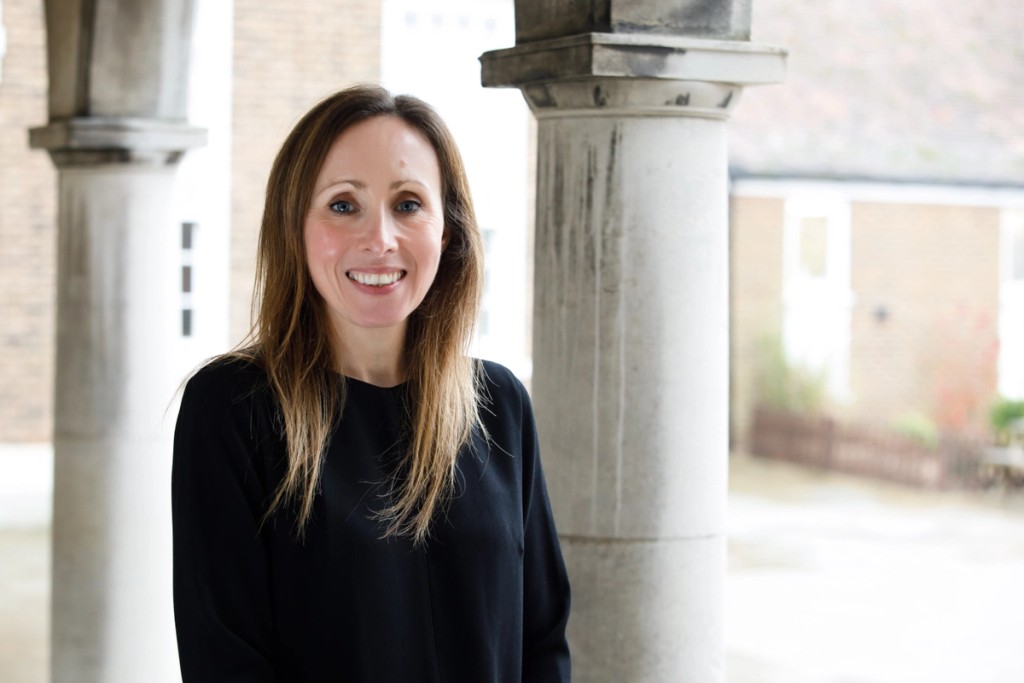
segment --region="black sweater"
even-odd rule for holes
[[[263,371],[250,363],[234,361],[212,363],[198,372],[186,385],[175,432],[172,495],[174,531],[174,607],[183,681],[307,681],[483,683],[490,681],[569,681],[570,667],[565,631],[569,608],[569,589],[540,466],[534,422],[528,395],[515,377],[503,366],[484,362],[487,400],[480,410],[490,441],[474,433],[472,446],[459,453],[457,486],[452,500],[436,518],[430,540],[418,548],[402,537],[381,541],[381,527],[371,516],[385,503],[388,475],[400,464],[404,408],[404,387],[382,388],[347,378],[343,416],[330,442],[311,522],[302,541],[295,540],[295,515],[288,509],[274,515],[261,529],[260,520],[282,476],[286,459],[279,412]]]

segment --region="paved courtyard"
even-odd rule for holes
[[[1019,683],[1024,680],[1024,496],[997,491],[973,494],[927,493],[794,466],[734,457],[730,501],[730,563],[727,607],[729,683]]]
[[[995,492],[972,495],[927,493],[743,457],[733,457],[730,502],[730,562],[727,611],[729,683],[1019,683],[1024,680],[1024,495]],[[44,527],[19,525],[0,529],[0,680],[4,683],[41,683],[47,679],[48,581],[49,562],[48,533]]]

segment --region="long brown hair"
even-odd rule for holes
[[[476,368],[466,354],[476,320],[483,282],[483,250],[462,160],[450,131],[429,104],[411,96],[394,96],[379,86],[360,85],[337,92],[320,102],[302,117],[283,143],[270,172],[258,246],[254,303],[260,303],[246,345],[234,354],[260,363],[265,369],[280,406],[287,445],[287,471],[268,508],[265,519],[281,506],[295,506],[300,537],[310,519],[327,445],[345,404],[344,379],[337,374],[324,302],[312,283],[305,257],[303,231],[315,181],[331,144],[350,126],[375,116],[396,116],[425,136],[437,154],[442,184],[443,211],[447,240],[433,285],[408,321],[403,362],[408,403],[407,450],[400,472],[393,473],[386,507],[379,513],[385,536],[406,535],[419,544],[428,537],[432,520],[454,487],[457,454],[479,424]]]

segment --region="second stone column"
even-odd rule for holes
[[[536,226],[533,391],[548,482],[573,587],[573,610],[570,631],[575,681],[724,681],[725,510],[728,454],[728,265],[726,117],[744,84],[780,80],[785,60],[782,51],[743,43],[664,36],[589,34],[529,43],[483,56],[485,85],[521,86],[538,122],[537,222]]]

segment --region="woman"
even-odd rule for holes
[[[496,364],[466,358],[482,284],[482,248],[462,163],[450,133],[433,110],[414,97],[394,97],[379,87],[359,86],[332,95],[306,114],[287,138],[271,169],[259,244],[257,270],[259,313],[247,346],[209,363],[188,380],[175,433],[172,497],[174,528],[174,598],[180,660],[184,681],[365,681],[396,682],[568,681],[569,658],[565,635],[570,593],[544,484],[529,397],[511,372]]]

